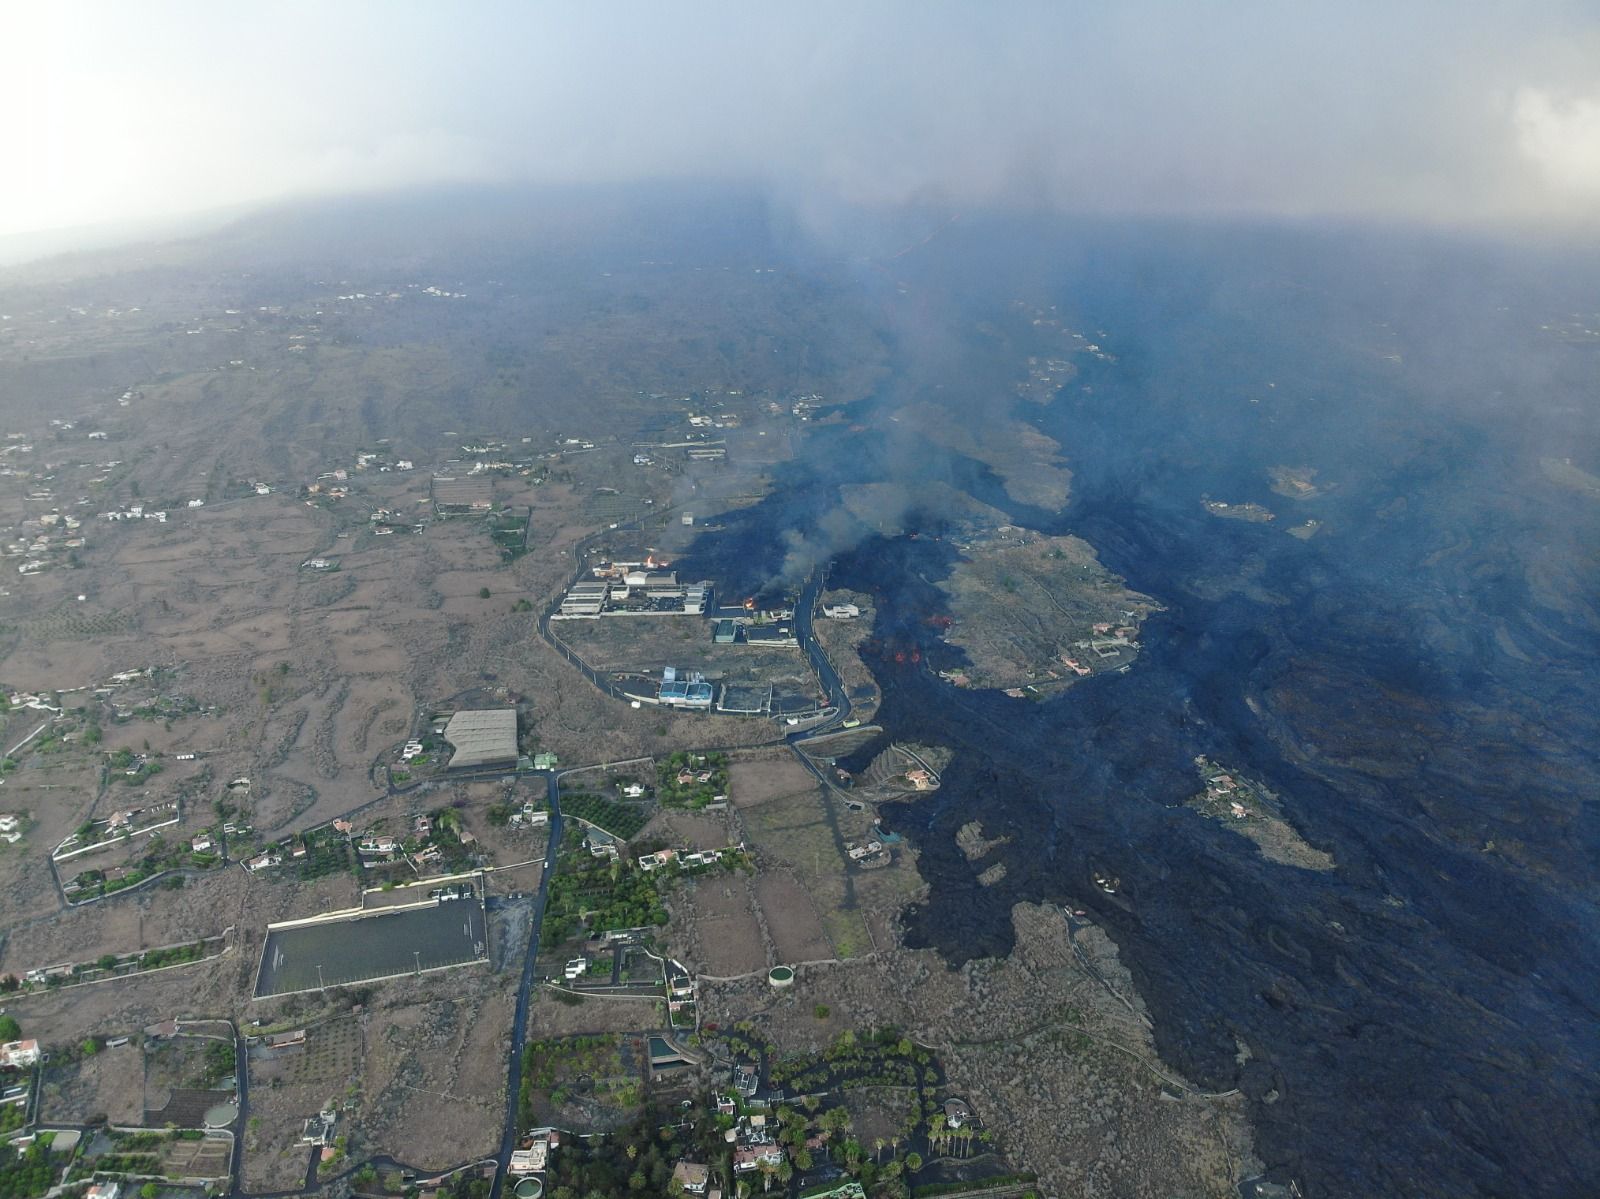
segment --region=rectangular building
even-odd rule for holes
[[[517,714],[514,708],[457,711],[448,721],[442,734],[454,751],[448,764],[450,769],[515,763],[518,757],[517,738]]]
[[[560,606],[560,613],[565,616],[597,616],[603,611],[610,592],[610,584],[603,580],[585,580],[574,584],[565,595]]]

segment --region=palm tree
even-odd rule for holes
[[[874,1139],[874,1146],[875,1150],[874,1161],[877,1162],[881,1160],[881,1152],[885,1142],[884,1138],[880,1136]]]

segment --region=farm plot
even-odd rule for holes
[[[113,1125],[138,1125],[143,1117],[143,1066],[140,1049],[130,1044],[92,1054],[55,1054],[45,1069],[40,1110],[41,1119],[51,1123],[80,1124],[103,1118]]]
[[[828,956],[847,958],[861,955],[871,948],[871,938],[856,896],[855,880],[849,872],[838,829],[829,819],[825,801],[814,788],[808,792],[770,799],[740,810],[750,842],[763,871],[786,866],[810,898],[834,953]],[[796,942],[807,938],[803,926],[798,924],[787,934]]]
[[[767,920],[779,960],[788,963],[819,960],[832,956],[832,949],[810,895],[789,871],[773,870],[762,873],[755,881],[755,893]]]

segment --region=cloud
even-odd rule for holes
[[[1577,197],[1600,200],[1600,92],[1592,96],[1562,96],[1541,88],[1525,88],[1515,96],[1514,113],[1519,147],[1524,155],[1537,165],[1554,186]]]
[[[1247,0],[1201,4],[1146,0],[1115,4],[897,2],[771,6],[711,2],[532,5],[492,0],[462,7],[437,0],[282,0],[271,5],[64,0],[23,8],[0,44],[0,162],[16,185],[0,190],[0,233],[299,195],[454,181],[602,182],[702,177],[758,181],[800,206],[836,202],[888,206],[935,197],[953,205],[1017,204],[1099,212],[1289,214],[1466,220],[1567,211],[1592,176],[1600,13],[1590,4],[1555,1],[1538,9],[1499,0],[1305,6]]]

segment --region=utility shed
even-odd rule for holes
[[[517,739],[517,714],[514,708],[457,711],[448,721],[442,734],[454,751],[448,764],[451,769],[515,762],[518,756]]]

